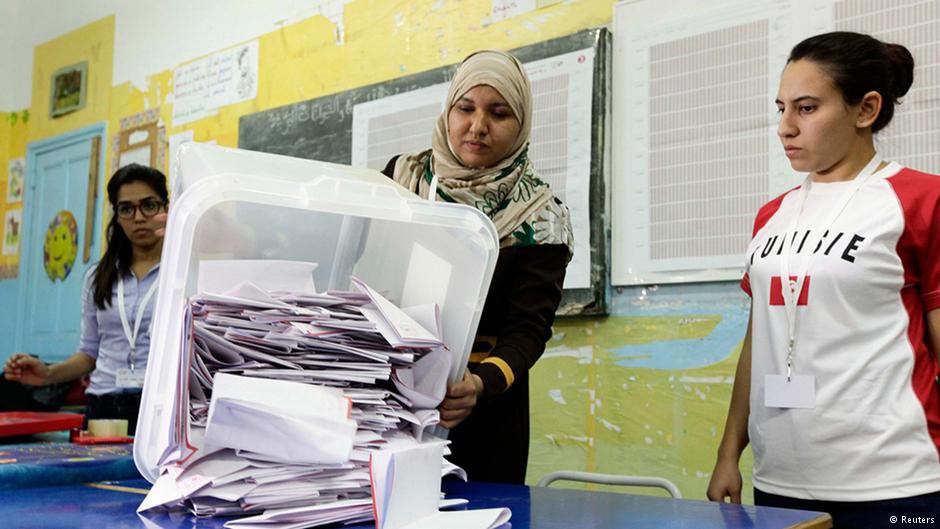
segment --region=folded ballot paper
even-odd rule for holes
[[[349,460],[356,434],[357,425],[351,418],[351,400],[343,395],[341,390],[296,382],[239,376],[223,373],[215,374],[204,442],[211,445],[227,447],[299,463],[341,464]],[[256,424],[258,428],[245,428]]]
[[[491,529],[507,523],[512,515],[508,508],[442,512],[438,510],[439,506],[440,473],[439,466],[443,453],[443,443],[427,443],[419,445],[405,445],[371,453],[370,475],[372,480],[373,498],[377,529]]]
[[[369,297],[371,304],[360,308],[361,312],[375,327],[386,340],[395,348],[414,347],[438,347],[443,345],[440,338],[421,326],[405,311],[393,304],[360,280],[354,277],[352,281],[357,288]]]
[[[184,508],[199,516],[248,516],[225,523],[229,529],[306,527],[372,521],[378,512],[389,513],[379,526],[388,529],[434,527],[440,500],[439,483],[442,474],[466,475],[443,459],[444,444],[429,432],[439,421],[437,406],[443,400],[452,359],[442,342],[439,310],[433,305],[402,309],[360,280],[354,279],[355,292],[335,291],[317,293],[310,278],[314,264],[287,262],[217,262],[201,268],[200,294],[192,297],[184,319],[188,332],[183,344],[174,422],[169,447],[160,459],[160,475],[137,511]],[[466,517],[468,525],[447,521],[453,527],[486,528],[503,518],[468,510],[454,518]],[[292,280],[266,278],[283,272]]]

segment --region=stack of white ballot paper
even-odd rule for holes
[[[509,509],[438,513],[438,507],[466,503],[461,500],[441,500],[440,476],[453,473],[466,479],[463,471],[443,459],[446,443],[431,434],[440,419],[436,408],[444,398],[452,358],[441,339],[440,313],[436,305],[401,308],[361,281],[353,277],[354,292],[339,291],[315,292],[312,281],[298,290],[276,290],[263,281],[242,281],[222,292],[209,281],[190,301],[184,320],[189,330],[183,344],[175,403],[175,418],[167,449],[160,460],[160,475],[137,512],[154,509],[187,509],[198,516],[248,516],[227,521],[226,528],[286,529],[377,520],[378,529],[437,527],[444,521],[452,529],[489,529],[509,520]],[[309,278],[315,264],[292,263],[294,274]],[[244,267],[258,266],[250,262],[228,268],[249,277]]]

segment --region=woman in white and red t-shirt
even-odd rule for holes
[[[940,394],[937,381],[940,346],[940,178],[882,160],[875,150],[872,136],[891,122],[896,102],[912,85],[914,61],[908,49],[856,33],[836,32],[811,37],[794,47],[782,74],[776,103],[781,114],[778,135],[794,170],[809,173],[803,184],[766,204],[757,215],[742,286],[752,298],[751,317],[738,365],[728,419],[708,491],[710,500],[740,502],[742,484],[739,457],[749,441],[754,451],[754,488],[756,504],[831,512],[836,527],[889,527],[904,520],[940,523]]]

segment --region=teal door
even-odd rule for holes
[[[98,125],[30,145],[27,154],[27,193],[24,208],[24,236],[21,256],[20,321],[18,327],[18,349],[38,356],[47,361],[62,360],[77,350],[80,330],[82,303],[81,296],[83,279],[90,266],[96,262],[100,253],[100,218],[103,159],[100,140],[93,141],[93,137],[103,138],[104,126]],[[85,261],[86,227],[91,222],[89,259]],[[97,183],[91,180],[89,168],[93,159],[98,165]],[[89,212],[89,189],[91,185],[94,198]],[[93,144],[99,152],[92,156]]]

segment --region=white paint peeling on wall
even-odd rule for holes
[[[545,438],[554,446],[559,446],[561,441],[568,441],[580,444],[586,444],[589,446],[594,446],[594,438],[586,436],[573,436],[565,434],[545,434]]]
[[[567,403],[562,394],[561,389],[552,389],[548,391],[548,393],[550,398],[557,403],[561,405],[566,405]]]
[[[588,345],[575,349],[563,346],[557,346],[546,349],[541,358],[569,357],[577,359],[581,363],[589,363],[593,358],[593,346]]]
[[[605,419],[599,419],[599,421],[603,426],[609,430],[619,433],[623,432],[622,431],[621,427],[618,426],[610,422]]]
[[[733,384],[733,377],[729,376],[703,377],[697,377],[683,376],[678,380],[683,383],[706,384]]]

